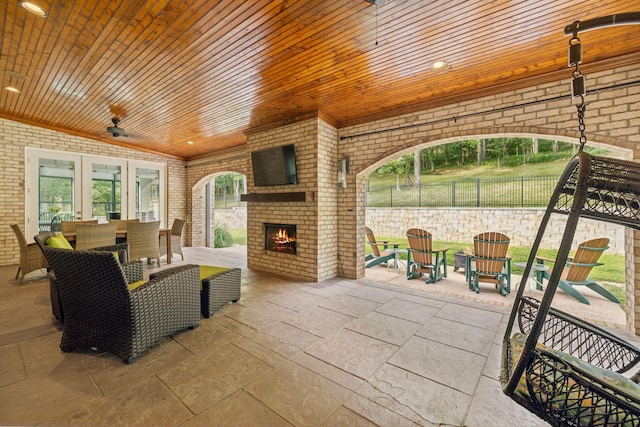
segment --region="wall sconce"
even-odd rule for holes
[[[339,165],[337,177],[337,184],[338,188],[347,188],[347,175],[349,171],[349,156],[345,156],[339,161]]]

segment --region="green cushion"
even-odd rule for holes
[[[140,280],[129,284],[128,286],[130,291],[134,291],[137,288],[143,285],[148,282],[145,280]]]
[[[598,378],[603,383],[613,387],[623,389],[633,395],[640,396],[640,386],[621,374],[598,367],[572,355],[563,352],[546,346],[538,342],[536,348],[543,349],[553,354],[566,362],[570,366],[574,366],[579,368]],[[577,394],[578,387],[572,387],[573,381],[568,379],[567,384],[567,390],[556,389],[550,390],[548,394],[544,396],[545,401],[555,409],[565,409],[570,416],[575,416],[577,407],[581,405],[584,409],[592,407],[591,401],[583,401],[574,408],[569,408],[565,407],[567,401],[571,401],[576,402],[579,398]],[[521,355],[527,336],[521,333],[515,333],[511,339],[511,345],[513,353],[512,366],[516,365]],[[547,383],[561,384],[562,378],[562,371],[548,370],[546,373],[546,379]],[[524,374],[520,379],[516,391],[521,395],[528,398],[529,394]],[[602,415],[603,408],[594,409],[597,415]]]
[[[202,291],[202,280],[213,275],[229,270],[228,268],[217,267],[213,266],[202,266],[201,264],[200,269],[200,279],[201,283],[200,287]]]
[[[55,236],[50,238],[46,241],[46,245],[50,247],[64,249],[74,249],[71,245],[61,232]]]
[[[221,273],[221,272],[229,270],[229,268],[218,267],[212,266],[199,266],[200,268],[200,279],[201,281],[206,278],[215,274]]]

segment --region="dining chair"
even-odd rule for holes
[[[173,223],[170,234],[171,243],[171,247],[172,253],[179,254],[184,262],[184,256],[182,250],[182,233],[187,220],[183,219],[176,218]],[[161,256],[167,255],[166,244],[166,240],[168,236],[162,235],[160,238],[160,246]]]
[[[159,231],[160,225],[160,221],[154,222],[129,222],[127,225],[127,240],[130,250],[130,259],[135,260],[143,258],[147,258],[148,263],[152,259],[156,259],[160,267]]]
[[[80,250],[112,245],[116,244],[116,233],[117,223],[91,224],[80,223],[76,225],[76,232],[75,249]]]
[[[96,218],[95,220],[73,221],[64,220],[60,222],[60,230],[63,234],[70,233],[75,233],[77,224],[98,224],[98,220]]]
[[[28,244],[22,231],[17,224],[10,225],[17,237],[20,249],[20,261],[15,279],[17,279],[20,275],[20,284],[22,284],[24,278],[28,273],[49,267],[43,254],[35,243]]]
[[[139,219],[110,219],[109,222],[111,223],[115,223],[117,226],[115,231],[119,232],[127,231],[127,226],[129,222],[139,222]]]

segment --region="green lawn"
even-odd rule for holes
[[[246,245],[247,243],[247,230],[245,229],[228,229],[227,231],[231,234],[233,241],[234,244],[241,245]]]

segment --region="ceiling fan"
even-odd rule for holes
[[[116,116],[111,119],[113,126],[109,126],[106,128],[107,132],[113,136],[114,137],[128,137],[128,135],[123,128],[119,127],[118,124],[120,123],[120,119]]]

